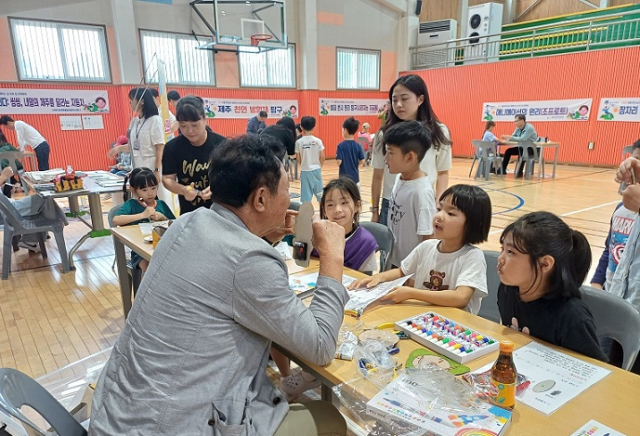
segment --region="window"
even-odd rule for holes
[[[240,85],[244,87],[271,87],[296,88],[296,68],[295,45],[291,44],[287,48],[275,49],[257,53],[252,51],[253,47],[240,48],[239,56]]]
[[[377,51],[337,48],[337,89],[379,89],[380,61],[380,52]]]
[[[158,83],[157,66],[157,58],[165,62],[166,82],[174,84],[199,84],[214,85],[214,73],[212,52],[208,50],[200,50],[196,47],[212,42],[212,37],[199,37],[197,42],[192,35],[188,35],[156,32],[152,31],[141,31],[141,40],[145,81],[149,83]]]
[[[63,23],[10,19],[10,23],[12,32],[20,80],[27,80],[94,81],[99,82],[107,82],[111,80],[110,75],[104,27]]]

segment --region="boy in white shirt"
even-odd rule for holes
[[[401,174],[395,184],[391,195],[388,219],[388,225],[394,236],[395,242],[389,258],[390,264],[395,268],[399,267],[401,261],[422,241],[430,238],[433,233],[433,217],[435,213],[435,196],[432,185],[425,173],[420,167],[421,162],[431,145],[431,136],[429,130],[421,123],[417,121],[405,121],[392,126],[386,131],[384,136],[386,147],[385,161],[390,174]]]
[[[14,121],[9,115],[3,115],[0,119],[0,125],[5,126],[9,129],[16,131],[19,148],[20,151],[24,151],[24,146],[29,145],[34,150],[37,159],[39,171],[49,170],[49,163],[50,147],[45,138],[33,127],[22,121]]]
[[[296,141],[295,147],[296,157],[301,169],[300,175],[301,189],[301,202],[311,201],[314,195],[319,203],[322,195],[323,187],[321,168],[325,160],[324,146],[321,140],[313,135],[313,131],[316,125],[316,119],[310,116],[306,116],[301,118],[302,137]]]

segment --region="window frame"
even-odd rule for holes
[[[269,84],[265,86],[242,85],[242,75],[241,68],[242,70],[240,51],[242,47],[238,47],[237,57],[238,69],[238,82],[240,88],[251,89],[278,89],[276,90],[298,89],[298,79],[297,75],[298,71],[298,67],[297,44],[288,41],[287,45],[288,45],[287,49],[291,49],[294,57],[293,62],[293,69],[292,76],[294,82],[292,86],[277,86]],[[285,48],[280,48],[281,51]],[[269,51],[268,49],[265,53]]]
[[[336,68],[335,70],[336,90],[364,91],[380,91],[381,81],[381,74],[382,52],[381,50],[367,49],[350,47],[340,46],[336,46],[335,54]],[[372,88],[368,88],[356,86],[355,88],[351,88],[339,87],[338,82],[338,69],[339,67],[338,62],[340,50],[346,50],[358,52],[369,53],[378,53],[378,62],[377,87]]]
[[[7,18],[15,70],[19,82],[38,82],[49,81],[71,83],[84,83],[113,84],[113,78],[107,30],[105,25],[75,22],[61,20],[39,19],[29,18],[23,17],[7,16]],[[58,25],[65,25],[69,28],[81,28],[94,30],[99,29],[102,33],[102,38],[101,45],[105,52],[104,62],[105,80],[96,79],[92,80],[86,80],[74,78],[68,78],[66,63],[66,58],[61,58],[63,71],[65,76],[63,79],[47,78],[23,78],[21,72],[21,62],[18,55],[17,48],[17,39],[12,22],[14,20],[37,23],[52,23]],[[61,28],[56,26],[58,37],[61,38]],[[60,38],[61,54],[64,54],[63,45]]]
[[[158,34],[177,35],[193,40],[193,34],[177,32],[170,32],[162,30],[158,30],[142,28],[138,28],[138,34],[139,42],[142,77],[145,84],[156,84],[159,82],[149,82],[146,77],[145,70],[146,60],[143,41],[143,32],[152,32]],[[216,87],[217,83],[216,64],[213,50],[202,50],[210,53],[210,59],[209,59],[212,78],[211,82],[204,83],[200,82],[189,82],[185,81],[173,82],[167,78],[167,84],[181,86],[179,85],[190,86],[209,86]],[[209,35],[196,34],[196,36],[203,46],[206,42],[200,41],[200,38],[211,38],[211,42],[215,39]],[[182,64],[180,58],[178,55],[178,67]]]

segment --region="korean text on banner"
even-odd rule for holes
[[[608,121],[631,122],[640,122],[640,97],[636,98],[603,98],[600,100],[600,104],[597,121]]]
[[[32,89],[0,88],[0,114],[72,114],[109,113],[109,98],[106,90],[75,90],[53,89]]]
[[[588,121],[592,106],[592,99],[577,99],[573,100],[532,101],[512,102],[487,102],[483,103],[482,121],[507,122],[512,122],[515,115],[520,114],[525,115],[528,122],[543,121]]]
[[[319,112],[321,116],[346,116],[369,115],[377,115],[389,101],[382,99],[329,99],[321,98],[319,101]]]
[[[243,119],[249,119],[259,114],[260,110],[267,112],[269,118],[278,118],[286,116],[298,118],[298,100],[242,100],[220,99],[204,98],[205,112],[207,118]]]

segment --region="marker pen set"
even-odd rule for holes
[[[465,363],[499,349],[499,341],[433,312],[427,312],[395,323],[396,328],[405,332],[414,340],[430,349],[459,363]]]

